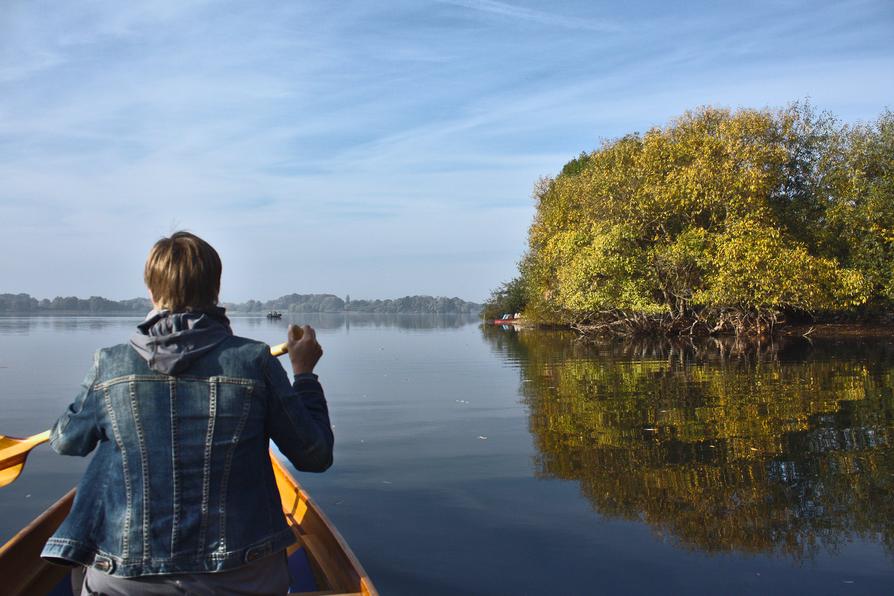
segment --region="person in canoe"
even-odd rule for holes
[[[293,382],[266,344],[233,335],[224,309],[217,305],[222,265],[216,249],[194,234],[178,232],[152,246],[143,274],[154,308],[127,343],[98,350],[78,396],[52,428],[50,444],[58,454],[83,456],[96,451],[79,485],[71,512],[42,550],[42,556],[51,562],[86,567],[81,594],[286,594],[289,583],[285,549],[295,541],[283,515],[268,452],[270,438],[297,469],[320,473],[331,466],[334,440],[323,390],[313,370],[323,353],[312,328],[290,326],[287,339]]]

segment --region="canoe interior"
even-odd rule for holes
[[[298,541],[287,551],[292,582],[290,593],[307,595],[377,596],[377,592],[360,564],[336,529],[275,456],[270,454],[285,516]],[[72,490],[64,496],[0,548],[0,574],[5,595],[72,595],[70,569],[45,562],[39,555],[45,542],[64,519],[71,507],[76,491]]]

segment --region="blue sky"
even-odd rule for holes
[[[513,276],[534,208],[529,193],[538,176],[555,174],[567,160],[605,139],[663,124],[684,110],[707,104],[731,107],[778,107],[806,97],[846,121],[871,120],[894,102],[894,1],[789,2],[537,2],[478,0],[263,2],[162,1],[158,2],[3,0],[0,11],[0,292],[26,291],[38,297],[102,295],[117,299],[143,295],[141,267],[151,243],[178,228],[190,229],[214,243],[224,261],[222,300],[268,298],[291,292],[331,292],[356,298],[430,294],[482,300],[495,285]]]

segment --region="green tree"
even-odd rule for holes
[[[527,302],[525,282],[522,277],[517,277],[512,280],[501,285],[498,289],[494,290],[489,298],[485,303],[481,314],[482,318],[489,320],[501,318],[504,313],[518,313],[524,310]]]
[[[838,255],[842,262],[860,271],[865,277],[869,286],[870,297],[882,306],[889,308],[894,304],[894,113],[886,111],[874,123],[856,126],[847,130],[843,158],[839,164],[838,187],[830,196],[830,205],[825,214],[829,222],[828,235],[838,249]]]

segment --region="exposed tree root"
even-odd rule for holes
[[[689,311],[682,314],[665,313],[653,314],[616,310],[594,313],[584,319],[572,323],[571,327],[585,336],[615,336],[626,337],[651,336],[665,336],[669,337],[690,336],[734,335],[738,337],[771,337],[783,320],[779,312],[766,310],[706,309],[699,311]]]

